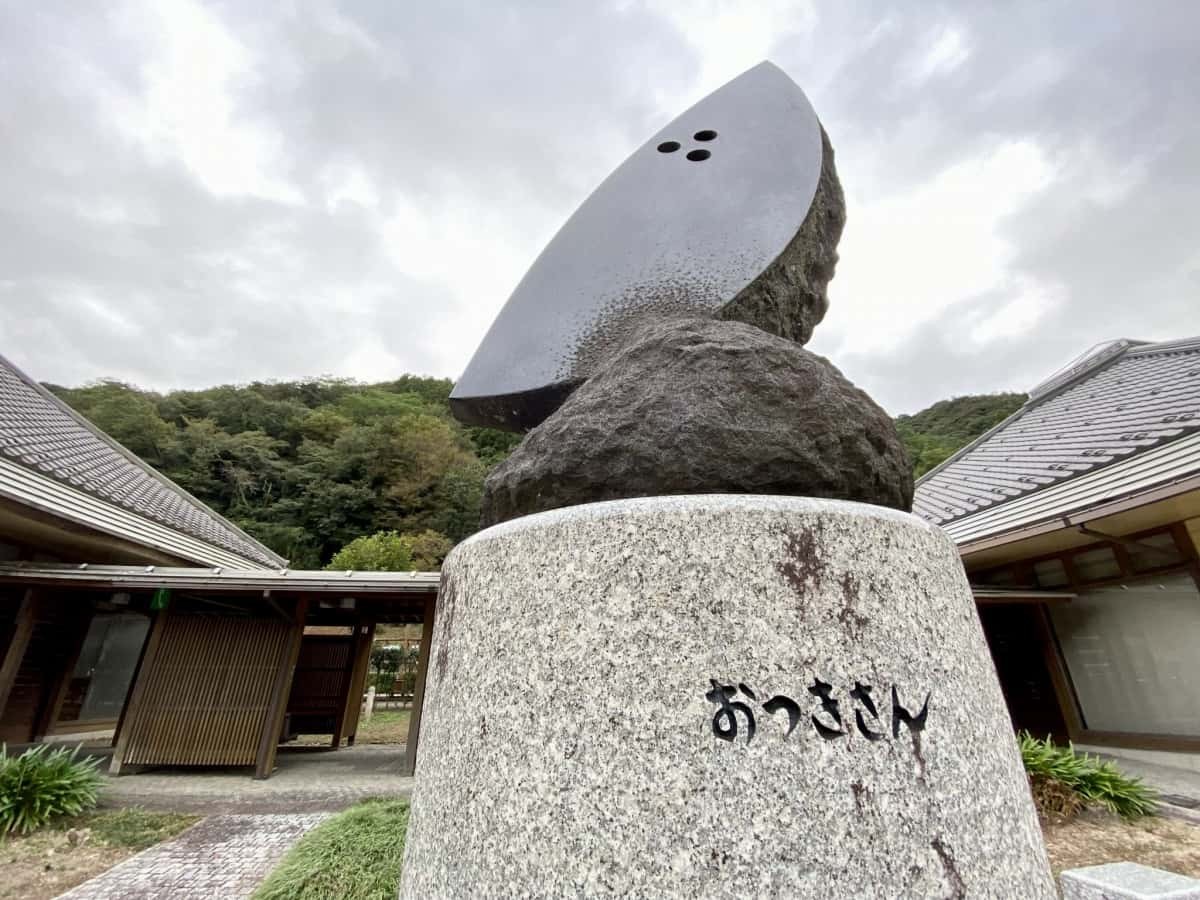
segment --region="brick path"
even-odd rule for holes
[[[210,816],[172,840],[151,848],[119,864],[108,871],[60,896],[60,900],[146,900],[153,898],[176,900],[232,900],[247,897],[301,835],[328,817],[328,813],[309,814],[223,815]]]

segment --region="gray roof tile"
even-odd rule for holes
[[[0,356],[0,454],[52,478],[166,526],[266,566],[280,565],[281,559],[113,441],[6,360]]]
[[[1030,401],[1013,416],[924,476],[917,484],[913,512],[941,526],[1122,460],[1200,430],[1200,338],[1145,345],[1128,341],[1113,342],[1094,349],[1032,391]]]

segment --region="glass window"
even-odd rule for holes
[[[1126,546],[1132,568],[1137,572],[1181,563],[1185,560],[1171,533],[1166,532],[1135,539]]]
[[[1086,591],[1070,602],[1051,606],[1051,616],[1087,728],[1104,731],[1200,736],[1200,667],[1200,592],[1189,575],[1179,574]]]
[[[1075,554],[1072,559],[1077,577],[1081,582],[1097,581],[1119,577],[1122,573],[1114,552],[1111,547],[1105,546]]]
[[[1056,558],[1042,561],[1033,565],[1036,580],[1039,587],[1048,588],[1066,586],[1069,582],[1065,566],[1061,559]]]
[[[59,722],[108,720],[118,718],[125,701],[150,623],[146,616],[135,613],[107,614],[102,613],[95,616],[89,626],[59,717]]]

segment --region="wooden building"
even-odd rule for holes
[[[269,777],[281,739],[300,734],[330,735],[331,748],[354,742],[374,631],[378,624],[432,622],[439,576],[435,573],[402,573],[254,570],[10,563],[0,565],[0,591],[10,586],[40,606],[97,610],[112,606],[119,618],[142,623],[123,632],[119,668],[103,685],[115,746],[110,770],[118,774],[129,766],[254,766],[256,777]],[[101,656],[85,641],[72,640],[40,674],[45,683],[32,740],[80,726],[72,720],[80,691],[75,683],[84,666],[92,666],[92,682],[106,677],[94,667]],[[412,772],[420,724],[430,629],[422,639],[404,771]],[[85,707],[96,691],[86,692]]]
[[[1156,756],[1156,751],[1200,753],[1200,460],[1200,338],[1158,343],[1115,341],[1093,349],[1037,387],[1021,410],[920,479],[913,511],[944,528],[957,543],[979,604],[980,614],[1015,727],[1093,747],[1118,747],[1158,762],[1180,762],[1179,757]]]
[[[8,743],[95,738],[115,740],[114,771],[133,765],[247,765],[266,778],[281,736],[307,733],[330,734],[332,745],[353,741],[373,629],[377,624],[431,622],[438,579],[436,573],[289,572],[284,560],[117,444],[0,356],[0,739]],[[407,766],[413,763],[423,677],[419,680]]]

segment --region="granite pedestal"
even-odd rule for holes
[[[1069,870],[1062,873],[1060,878],[1063,900],[1200,900],[1200,880],[1131,862],[1119,862]]]
[[[937,529],[906,513],[846,502],[763,496],[699,495],[596,503],[528,516],[484,530],[458,547],[444,563],[400,897],[941,897],[1052,898],[1055,892],[1015,740],[961,564],[952,542]]]

